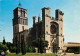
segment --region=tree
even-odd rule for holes
[[[80,47],[68,47],[66,51],[66,52],[73,53],[79,54],[80,48]]]
[[[24,39],[24,36],[22,34],[21,39],[21,51],[23,55],[26,54],[26,47]]]
[[[20,53],[20,43],[16,35],[16,54]]]
[[[5,39],[3,36],[3,44],[5,45],[6,44]]]
[[[44,40],[44,38],[39,38],[37,39],[32,42],[32,46],[34,46],[38,48],[38,52],[43,53],[43,52],[46,46],[47,48],[48,46],[48,41]]]
[[[16,51],[16,46],[14,45],[12,44],[14,43],[8,42],[7,41],[6,45],[8,48],[10,52],[15,53]]]
[[[35,48],[31,46],[27,45],[26,48],[26,52],[35,52]]]
[[[1,42],[0,45],[0,54],[1,52],[5,52],[9,49],[8,48],[7,46],[2,44]]]

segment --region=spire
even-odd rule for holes
[[[20,0],[19,1],[18,7],[22,7],[21,6]]]

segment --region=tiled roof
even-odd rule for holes
[[[80,43],[70,42],[67,43],[70,44],[80,44]]]

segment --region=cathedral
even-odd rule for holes
[[[37,18],[35,17],[37,16],[33,16],[32,20],[33,18],[33,26],[30,28],[28,28],[28,24],[27,11],[26,9],[19,7],[18,7],[14,9],[13,12],[14,15],[13,20],[13,44],[15,41],[16,36],[20,42],[21,44],[21,38],[24,37],[24,40],[27,46],[28,43],[29,45],[31,41],[36,39],[40,37],[42,37],[46,40],[48,41],[48,47],[46,47],[46,53],[52,53],[56,51],[57,50],[63,51],[64,42],[63,27],[63,17],[64,13],[58,9],[56,10],[55,11],[55,17],[51,17],[50,12],[50,8],[45,8],[47,7],[42,8],[42,16],[43,17],[38,16],[38,18]],[[38,20],[38,22],[36,22],[36,19],[39,19]],[[41,19],[42,18],[42,21]]]

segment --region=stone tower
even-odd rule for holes
[[[57,38],[57,43],[60,51],[61,50],[62,50],[64,45],[64,41],[63,28],[63,17],[64,13],[58,9],[55,11],[55,18],[57,25],[58,23],[58,27]]]
[[[42,24],[43,22],[42,26],[43,30],[42,28],[44,37],[46,37],[46,34],[47,34],[51,31],[49,31],[50,29],[49,24],[50,26],[50,18],[51,20],[50,15],[50,8],[44,8],[46,7],[42,8]],[[46,39],[48,38],[44,38]]]
[[[14,37],[18,37],[19,41],[20,39],[20,34],[21,36],[20,32],[22,32],[28,29],[28,24],[27,20],[28,22],[27,15],[27,10],[19,7],[17,7],[17,8],[13,10],[14,15],[13,22],[13,40],[16,38]],[[13,41],[13,42],[14,42],[15,41]]]
[[[50,16],[50,8],[45,8],[46,7],[42,8],[42,30],[43,30],[43,36],[45,40],[47,40],[49,45],[48,46],[46,52],[48,52],[49,51],[49,53],[52,53],[49,51],[49,48],[50,48],[50,21],[51,21],[51,16]],[[48,50],[48,51],[47,51]]]
[[[64,13],[58,9],[55,11],[55,18],[51,17],[50,12],[50,8],[44,8],[46,7],[42,8],[42,26],[43,36],[45,40],[47,40],[49,45],[48,46],[46,49],[46,53],[52,53],[56,51],[64,49],[63,48],[64,42],[63,29],[63,17]],[[54,46],[53,47],[53,45],[54,45]]]

